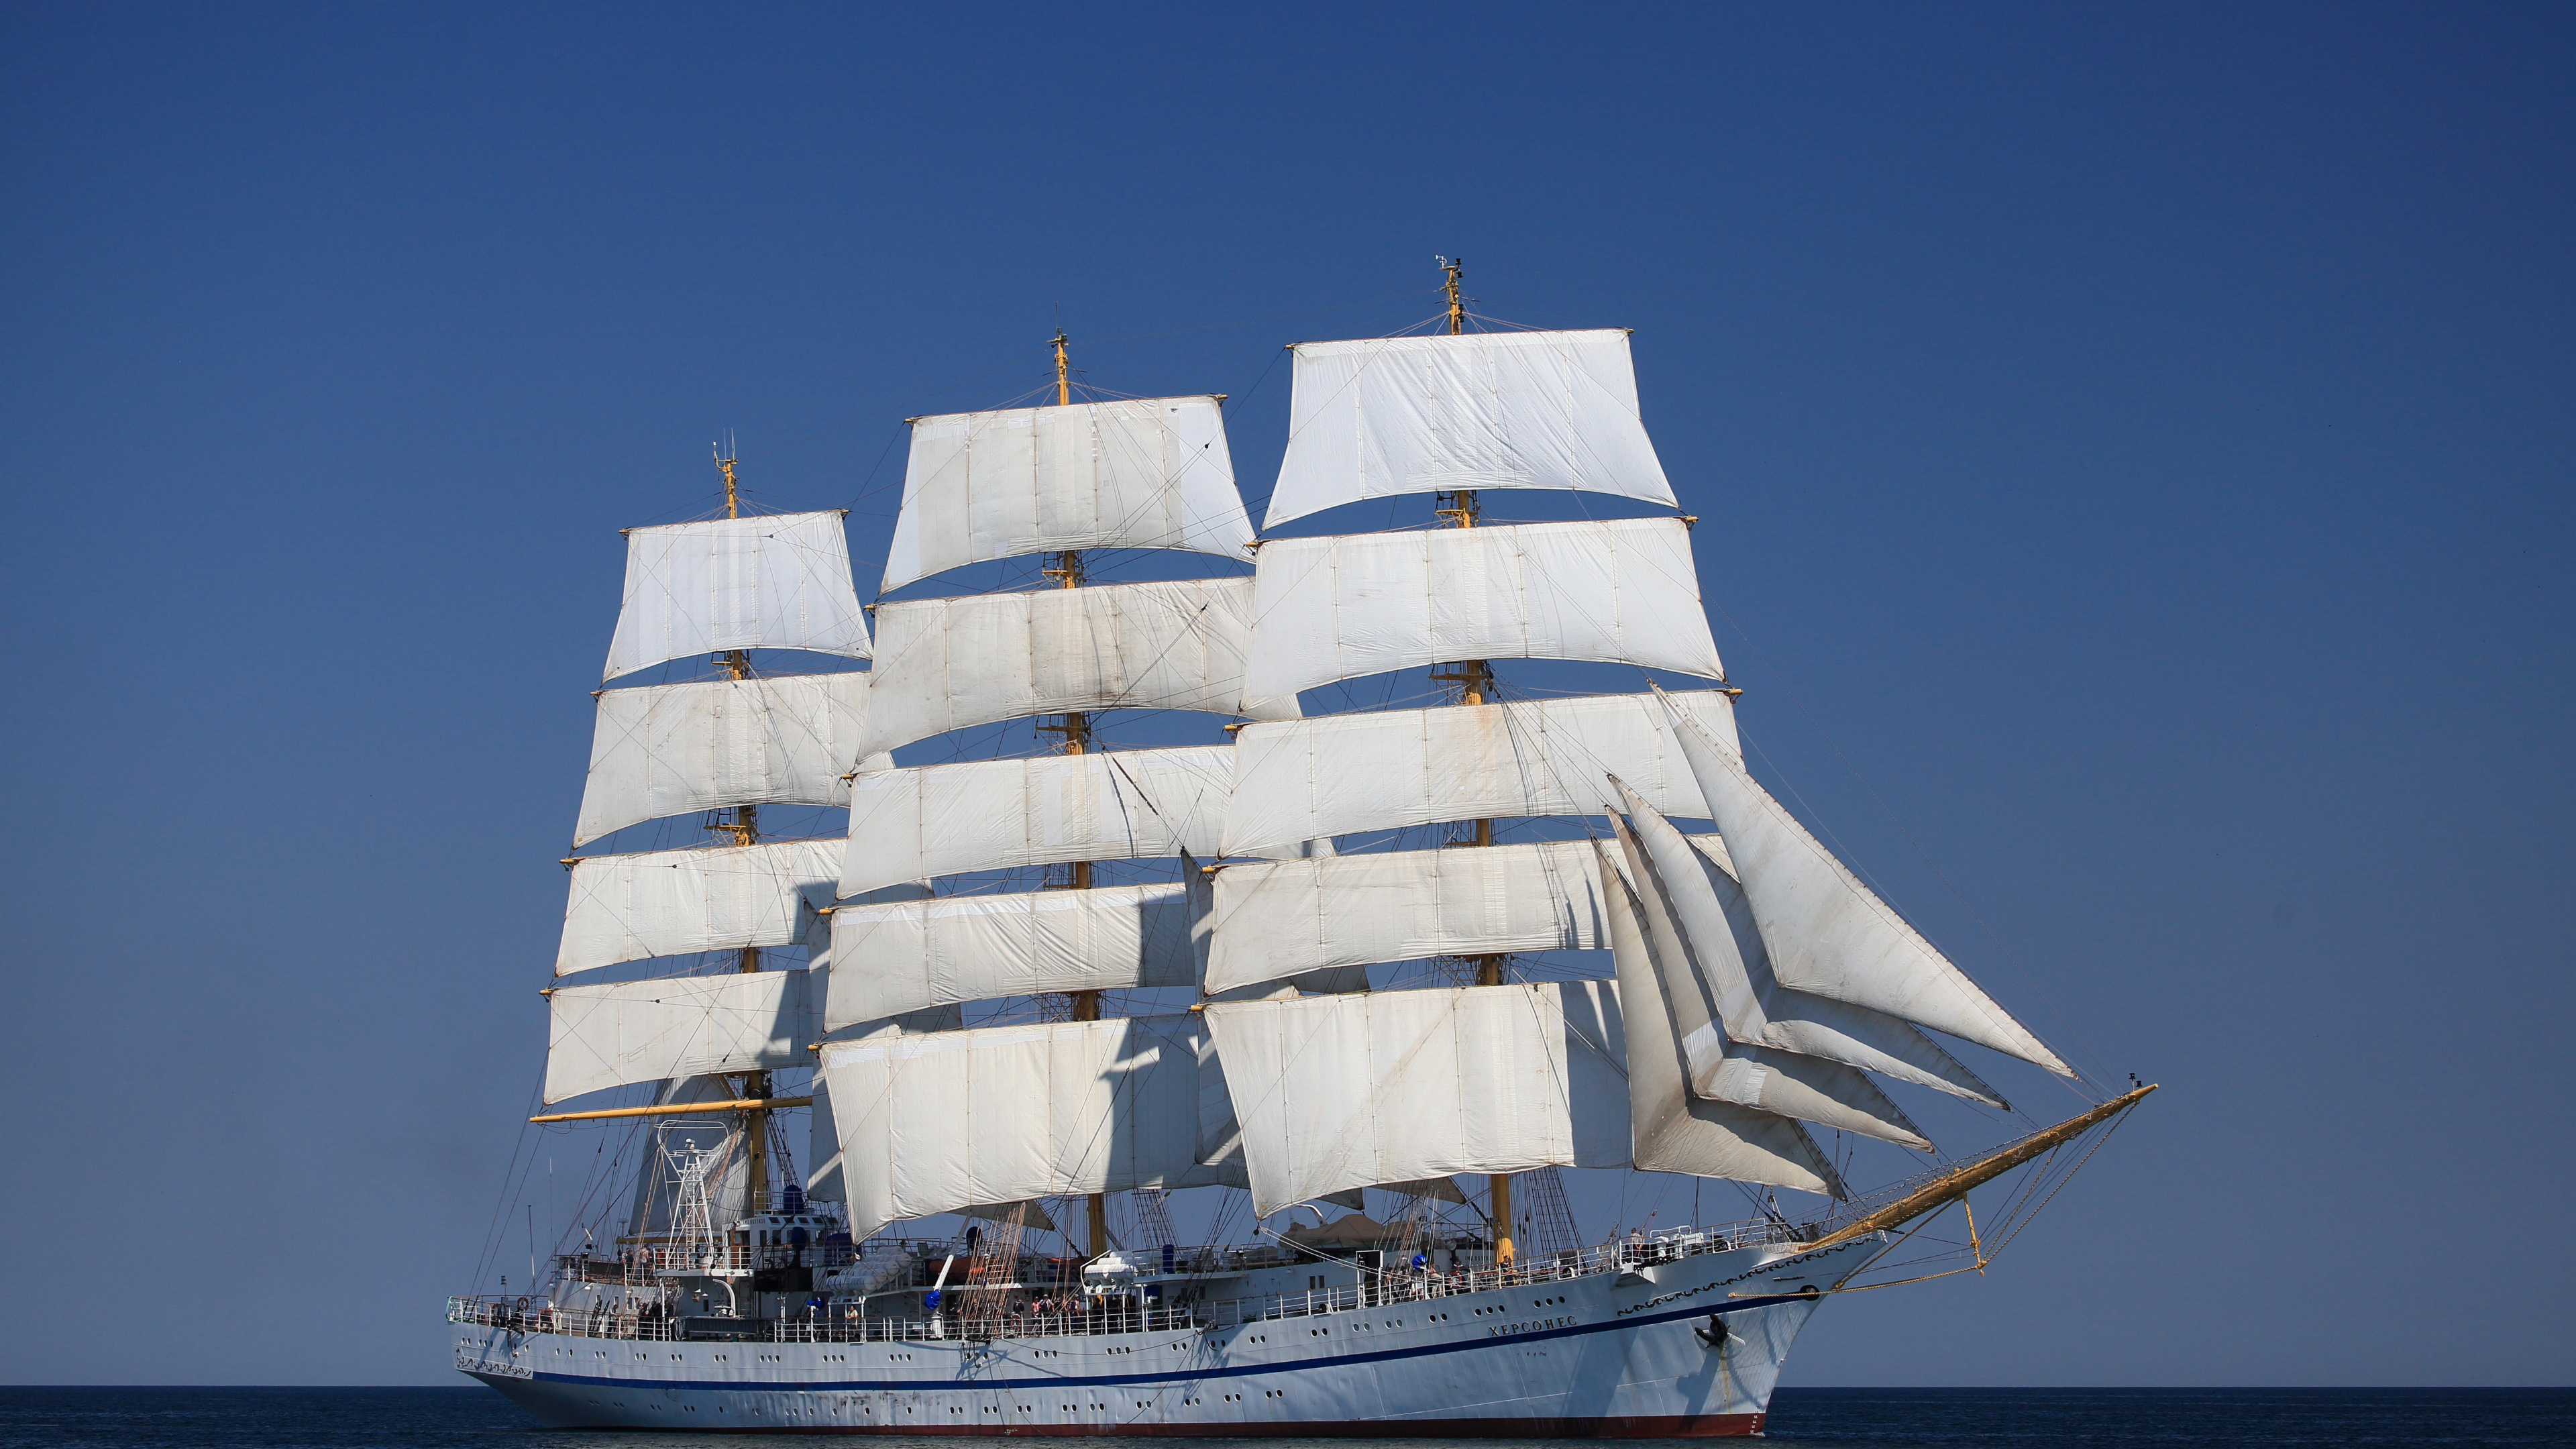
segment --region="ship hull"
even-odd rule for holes
[[[1072,1436],[1599,1437],[1716,1437],[1758,1434],[1789,1347],[1821,1298],[1879,1250],[1876,1239],[1802,1253],[1775,1247],[1699,1255],[1652,1267],[1216,1328],[1142,1333],[850,1343],[678,1342],[586,1337],[456,1324],[457,1367],[504,1393],[547,1427],[729,1432]]]

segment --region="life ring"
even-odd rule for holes
[[[514,1312],[524,1315],[527,1311],[530,1303],[530,1297],[523,1295],[516,1298],[512,1308]]]

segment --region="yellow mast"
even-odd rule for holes
[[[1513,1212],[1510,1174],[1489,1175],[1489,1203],[1497,1266],[1507,1265],[1515,1255],[1512,1237]],[[1494,693],[1494,680],[1488,660],[1461,661],[1449,672],[1432,674],[1434,680],[1457,684],[1460,705],[1483,705]],[[1447,303],[1448,335],[1463,335],[1465,319],[1461,289],[1462,259],[1441,257]],[[1447,507],[1435,498],[1435,513],[1451,518],[1457,528],[1475,527],[1480,513],[1475,491],[1459,490],[1445,495]],[[1499,954],[1476,957],[1478,986],[1497,986],[1505,983],[1505,957]],[[1472,845],[1482,847],[1493,845],[1493,821],[1481,818],[1473,823]]]
[[[2061,1145],[2103,1121],[2129,1109],[2158,1088],[2157,1084],[2145,1084],[2065,1121],[1947,1171],[1895,1203],[1864,1216],[1808,1244],[1811,1251],[1900,1225],[1966,1195],[1970,1190]]]
[[[1041,725],[1040,730],[1062,734],[1062,753],[1078,755],[1086,752],[1093,738],[1087,714],[1069,711],[1058,725]],[[1104,1193],[1092,1193],[1087,1196],[1087,1250],[1095,1257],[1109,1249]],[[1079,549],[1056,552],[1051,563],[1041,570],[1065,588],[1080,587],[1084,581],[1083,558]],[[1055,358],[1057,406],[1070,406],[1070,374],[1067,336],[1060,328],[1051,341]],[[1101,1019],[1102,992],[1092,990],[1071,993],[1071,1018],[1077,1022]],[[1092,862],[1078,861],[1071,864],[1070,889],[1089,889],[1092,884]]]
[[[743,1073],[737,1097],[743,1104],[747,1167],[747,1213],[759,1213],[767,1208],[767,1183],[766,1140],[772,1088],[767,1072]],[[744,804],[731,811],[732,818],[706,827],[730,835],[736,846],[750,846],[758,841],[757,806]],[[735,458],[719,452],[715,460],[724,480],[727,519],[740,517]],[[737,649],[717,655],[717,661],[736,681],[750,678],[751,667],[747,651]],[[748,946],[739,952],[737,971],[754,973],[762,969],[761,950]]]

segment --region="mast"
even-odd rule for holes
[[[1489,1174],[1489,1205],[1497,1267],[1507,1265],[1513,1258],[1511,1174]],[[1432,679],[1457,685],[1460,705],[1486,704],[1497,692],[1489,660],[1469,660],[1456,663],[1449,672],[1433,672]],[[1465,318],[1461,288],[1463,259],[1444,257],[1438,259],[1444,274],[1448,335],[1463,335]],[[1478,523],[1480,510],[1474,489],[1435,494],[1435,513],[1451,519],[1457,528],[1472,528]],[[1506,984],[1506,956],[1496,954],[1472,957],[1479,987]],[[1494,843],[1492,819],[1472,821],[1469,846],[1488,847]]]
[[[766,1147],[772,1086],[768,1072],[744,1073],[736,1095],[748,1104],[743,1109],[747,1169],[745,1213],[758,1213],[766,1210]],[[759,842],[757,805],[744,804],[733,808],[730,819],[721,819],[705,828],[730,835],[735,846],[749,846]],[[715,460],[724,480],[726,518],[740,517],[735,458],[718,451]],[[736,649],[719,654],[715,660],[736,681],[752,677],[748,650]],[[743,947],[738,954],[736,971],[750,973],[762,970],[760,947]]]
[[[1039,731],[1062,735],[1061,754],[1076,755],[1086,753],[1094,738],[1086,712],[1068,712],[1056,723],[1038,725]],[[1092,1192],[1086,1199],[1086,1250],[1095,1257],[1108,1251],[1105,1194]],[[1054,553],[1041,571],[1067,589],[1080,587],[1084,581],[1083,552],[1069,549]],[[1070,374],[1067,336],[1060,327],[1051,341],[1055,361],[1057,406],[1070,406]],[[1070,1019],[1079,1023],[1101,1019],[1102,991],[1090,990],[1069,993]],[[1071,862],[1067,889],[1083,890],[1092,887],[1092,861]]]

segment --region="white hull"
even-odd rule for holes
[[[502,1391],[548,1427],[635,1428],[707,1432],[1218,1436],[1268,1434],[1672,1437],[1758,1434],[1786,1353],[1820,1297],[1878,1252],[1876,1236],[1810,1253],[1779,1245],[1703,1254],[1647,1268],[1206,1329],[1006,1339],[833,1343],[685,1342],[589,1337],[456,1324],[458,1368]]]

